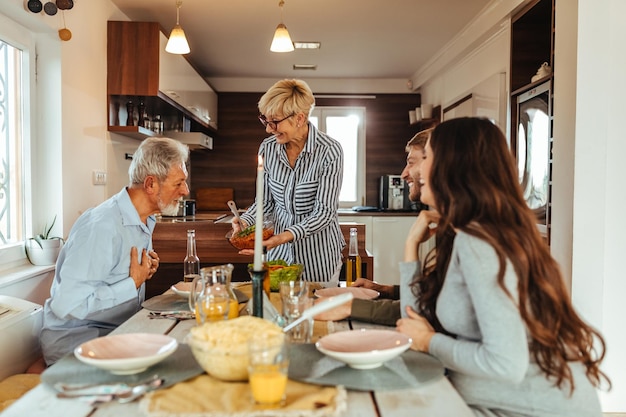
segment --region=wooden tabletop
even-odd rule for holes
[[[472,417],[473,414],[450,383],[444,376],[435,381],[416,388],[398,390],[348,391],[348,409],[342,416],[349,417],[403,417],[409,415],[435,417]],[[114,402],[103,404],[96,408],[76,399],[57,399],[54,390],[45,384],[40,384],[3,412],[2,417],[121,417],[144,416],[138,407],[138,402],[127,404],[121,404]],[[178,321],[166,319],[152,320],[148,318],[149,310],[143,309],[116,329],[113,334],[144,332],[166,334],[182,342],[191,327],[195,326],[195,320]],[[336,322],[325,322],[315,321],[314,338],[318,338],[326,334],[343,330],[367,327],[381,327],[347,320]],[[272,302],[276,304],[277,294],[272,294]],[[246,288],[241,289],[246,292]]]

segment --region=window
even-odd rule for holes
[[[0,271],[3,272],[27,262],[25,255],[23,244],[31,229],[30,224],[32,211],[28,203],[31,190],[31,168],[30,137],[32,120],[30,116],[36,100],[31,94],[31,84],[35,82],[32,64],[35,60],[34,53],[34,37],[32,32],[9,18],[0,13]]]
[[[316,107],[310,118],[312,124],[341,143],[344,153],[344,167],[343,182],[340,197],[340,207],[351,207],[357,205],[363,205],[365,200],[365,107]]]
[[[21,82],[22,78],[21,51],[0,39],[0,179],[0,247],[23,240],[23,219],[22,214],[23,210],[22,165],[22,106],[20,100],[23,96]]]

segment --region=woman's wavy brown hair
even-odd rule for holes
[[[432,263],[427,261],[424,273],[413,285],[419,296],[418,309],[438,331],[445,331],[436,318],[436,303],[449,263],[455,234],[452,226],[486,241],[494,247],[500,262],[498,284],[511,296],[503,284],[506,259],[510,260],[518,277],[519,309],[530,336],[530,351],[533,358],[547,376],[553,378],[559,388],[566,380],[574,390],[574,381],[568,362],[579,361],[586,367],[586,375],[597,388],[603,379],[610,385],[609,378],[598,368],[605,355],[605,342],[600,333],[585,323],[574,310],[558,264],[551,256],[547,245],[536,228],[536,218],[525,202],[517,177],[516,165],[502,132],[488,120],[477,118],[457,118],[445,122],[435,127],[430,139],[431,159],[430,186],[437,209],[441,215],[437,233],[436,252],[430,254]]]

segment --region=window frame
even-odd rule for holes
[[[357,205],[364,205],[366,194],[365,186],[366,178],[366,107],[362,106],[316,106],[311,113],[310,117],[317,117],[319,130],[326,132],[326,117],[344,117],[356,115],[359,120],[357,134],[357,153],[356,194],[356,200],[342,200],[339,204],[339,208],[350,208]],[[346,152],[344,148],[344,161]]]
[[[24,248],[24,242],[32,233],[32,221],[33,217],[32,208],[30,203],[32,192],[31,136],[31,121],[35,119],[32,114],[36,106],[33,95],[35,87],[35,78],[34,65],[36,58],[35,40],[32,31],[22,26],[0,13],[0,39],[5,43],[20,50],[22,54],[21,65],[21,126],[17,128],[21,130],[21,168],[20,195],[21,199],[20,234],[15,242],[0,245],[0,272],[28,263]]]

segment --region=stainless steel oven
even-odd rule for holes
[[[518,167],[519,179],[527,203],[537,216],[539,228],[546,234],[549,221],[549,208],[550,194],[552,137],[551,98],[551,81],[547,81],[517,96],[517,127],[515,147]]]

